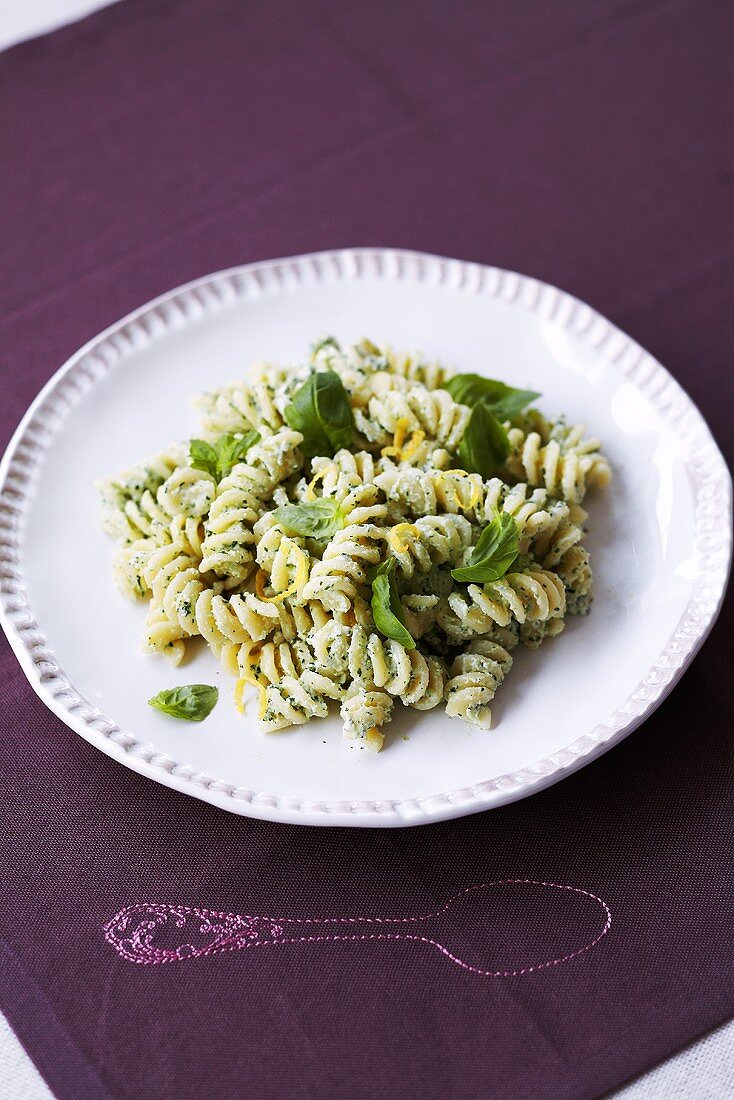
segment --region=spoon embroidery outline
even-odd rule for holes
[[[206,908],[158,903],[140,903],[122,908],[104,926],[105,939],[123,959],[141,965],[157,965],[253,947],[270,947],[314,943],[377,942],[413,942],[432,947],[455,965],[478,976],[498,978],[516,977],[561,965],[591,950],[609,933],[612,922],[611,910],[602,898],[584,888],[535,879],[501,879],[469,885],[450,897],[441,907],[430,913],[400,917],[276,917],[222,912]],[[586,898],[594,902],[604,916],[603,927],[591,940],[558,957],[517,968],[484,969],[461,958],[433,936],[407,931],[382,931],[386,926],[417,925],[439,917],[458,901],[478,890],[509,886],[527,886],[560,891]],[[173,948],[157,947],[153,942],[154,935],[171,921],[176,928],[183,929],[189,917],[199,920],[199,934],[213,936],[212,941],[200,947],[186,941]],[[353,932],[308,932],[318,926],[356,926],[377,927],[377,931]],[[289,926],[306,934],[289,934]]]

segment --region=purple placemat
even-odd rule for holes
[[[731,598],[711,639],[673,695],[635,736],[566,782],[517,805],[444,825],[383,833],[293,828],[238,819],[152,784],[101,756],[44,710],[4,645],[2,653],[0,1004],[59,1099],[256,1097],[592,1098],[660,1059],[734,1012],[732,926],[732,680],[726,647],[734,628]],[[78,24],[0,56],[2,129],[6,166],[0,215],[0,347],[5,384],[0,421],[3,443],[42,382],[85,340],[149,297],[203,273],[245,261],[353,243],[412,247],[526,271],[586,298],[655,353],[688,388],[724,444],[731,429],[734,264],[731,207],[734,166],[725,114],[732,96],[732,7],[725,2],[407,3],[265,3],[126,0]],[[195,957],[160,965],[183,938],[168,912],[141,915],[166,921],[151,948],[139,934],[141,911],[110,921],[125,907],[153,903],[206,909],[212,932],[193,934]],[[458,965],[452,954],[482,969],[472,914],[490,922],[498,968],[523,971],[538,957],[556,964],[510,977],[486,977]],[[447,898],[479,883],[519,879],[576,887],[505,885],[465,894],[458,908],[438,913]],[[217,950],[237,942],[312,940],[256,950]],[[429,934],[406,918],[434,912]],[[310,926],[303,919],[326,915],[351,920]],[[185,936],[200,916],[180,910]],[[254,913],[280,918],[256,926],[244,917]]]

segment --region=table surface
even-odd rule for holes
[[[669,1060],[609,1095],[608,1100],[689,1100],[722,1100],[732,1095],[732,1083],[734,1079],[734,1019],[694,1043]],[[82,18],[94,10],[106,6],[109,0],[27,0],[22,6],[15,0],[0,0],[0,50],[22,40],[51,31],[56,27]],[[26,1055],[6,1019],[0,1013],[0,1080],[15,1100],[52,1100],[52,1095],[30,1060]]]

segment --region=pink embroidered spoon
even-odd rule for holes
[[[350,942],[402,942],[429,945],[462,969],[487,977],[513,977],[560,965],[592,949],[611,928],[611,910],[601,898],[582,888],[528,879],[514,879],[472,885],[453,896],[438,910],[423,915],[392,918],[355,916],[324,918],[273,917],[222,912],[196,907],[143,903],[123,908],[104,926],[105,939],[125,959],[133,963],[155,965],[246,948]],[[469,962],[436,938],[446,930],[467,940],[479,939],[480,955],[485,955],[486,940],[495,954],[493,966],[480,966],[475,944],[468,952],[473,958]],[[535,962],[527,958],[528,951],[546,949],[547,957]],[[588,928],[580,943],[573,942],[582,934],[579,924]],[[553,905],[560,903],[560,912],[552,913]],[[569,919],[573,925],[569,942]],[[507,952],[514,961],[507,963]]]

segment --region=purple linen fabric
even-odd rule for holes
[[[385,833],[294,828],[239,819],[157,786],[98,754],[44,709],[2,643],[0,1004],[58,1097],[169,1100],[208,1096],[278,1098],[591,1098],[653,1064],[734,1012],[732,833],[734,810],[730,598],[708,643],[668,702],[628,741],[562,784],[514,806],[448,824]],[[732,425],[733,159],[727,115],[732,93],[732,6],[688,0],[446,3],[126,0],[78,24],[0,55],[0,122],[5,170],[0,216],[0,351],[4,384],[0,426],[3,444],[36,391],[77,346],[148,298],[204,273],[245,261],[349,244],[402,246],[482,261],[531,273],[585,298],[651,349],[688,389],[727,448]],[[106,944],[102,926],[123,906],[156,901],[239,913],[403,916],[430,911],[472,883],[526,877],[584,888],[610,905],[613,928],[594,949],[559,966],[512,978],[483,978],[462,970],[425,943],[361,941],[223,953],[164,966],[133,966]],[[441,931],[460,944],[471,931],[459,919]],[[574,941],[560,907],[561,954]]]

